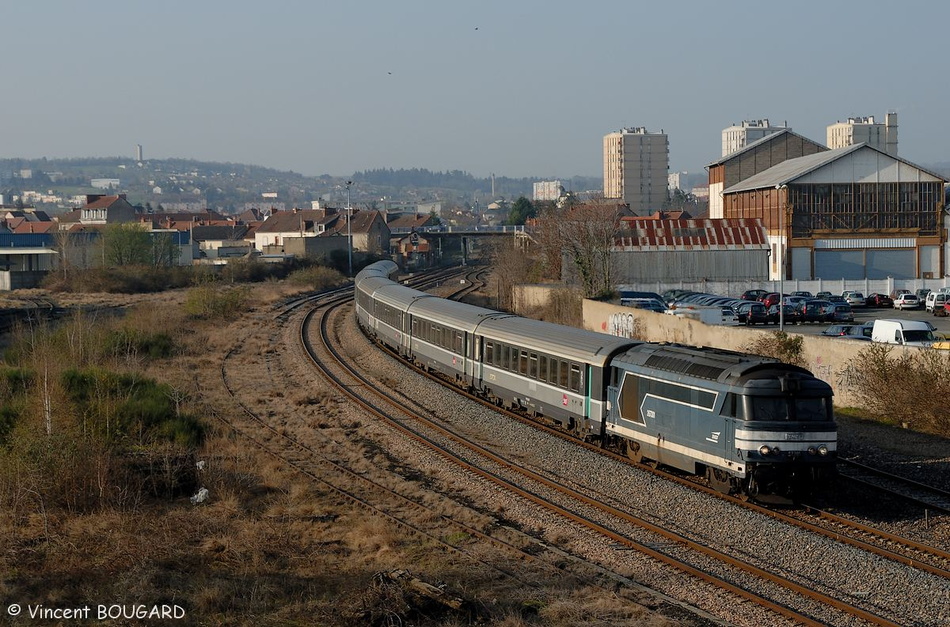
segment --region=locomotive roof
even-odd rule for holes
[[[513,316],[487,319],[478,326],[477,332],[486,337],[518,346],[536,350],[554,356],[600,365],[604,365],[609,358],[618,351],[636,344],[636,340],[525,318]]]
[[[766,368],[810,374],[807,370],[781,362],[772,358],[743,354],[731,351],[706,347],[690,347],[666,344],[644,344],[633,347],[615,358],[616,363],[635,365],[711,380],[726,382],[736,382],[754,371]]]

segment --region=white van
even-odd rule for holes
[[[936,339],[928,322],[921,321],[888,319],[874,320],[871,337],[872,341],[891,344],[898,344],[907,346],[930,347]]]
[[[943,307],[944,305],[950,297],[950,293],[946,292],[930,292],[927,296],[925,302],[925,310],[935,314],[942,313]]]

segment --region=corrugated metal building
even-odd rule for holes
[[[706,166],[709,174],[709,218],[724,218],[722,192],[744,180],[787,160],[826,151],[829,149],[788,129],[780,129]]]
[[[944,232],[943,223],[944,179],[915,165],[864,144],[851,146],[787,160],[727,188],[723,193],[724,216],[734,218],[760,218],[765,226],[772,254],[770,260],[770,279],[884,279],[932,278],[942,276]]]
[[[741,280],[758,281],[767,280],[769,250],[763,223],[758,219],[658,219],[626,218],[621,220],[622,227],[617,236],[611,257],[616,284],[636,284],[652,282],[704,280],[717,281]]]

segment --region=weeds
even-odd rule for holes
[[[872,343],[856,357],[855,366],[856,386],[867,410],[879,420],[893,424],[904,424],[913,429],[950,437],[950,415],[946,410],[946,400],[950,394],[950,352],[933,350],[915,350],[893,351],[890,345]]]
[[[790,335],[781,331],[775,331],[759,337],[742,347],[743,352],[774,358],[786,363],[803,367],[806,365],[803,352],[803,337],[799,335]]]

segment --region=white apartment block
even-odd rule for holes
[[[722,131],[722,157],[731,154],[758,140],[771,134],[788,128],[785,122],[780,128],[771,126],[768,119],[761,119],[757,120],[744,120],[740,124],[731,126]]]
[[[608,199],[620,199],[627,204],[635,215],[643,216],[661,210],[668,197],[669,151],[668,136],[664,133],[650,133],[643,127],[622,129],[604,136],[604,197]]]
[[[885,123],[875,123],[874,116],[848,118],[848,122],[838,122],[827,127],[827,146],[832,149],[841,148],[860,143],[864,143],[893,157],[897,157],[898,151],[898,135],[897,112],[888,112],[885,116]]]
[[[554,180],[552,181],[542,181],[533,183],[533,201],[556,201],[562,194],[563,186],[560,180]]]
[[[688,172],[682,171],[680,172],[673,172],[668,175],[668,189],[673,190],[678,189],[685,190]]]

